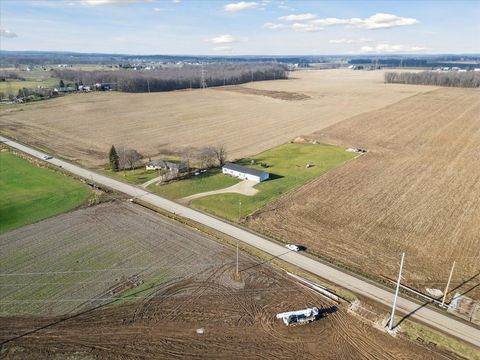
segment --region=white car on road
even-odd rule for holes
[[[292,244],[289,244],[285,245],[286,248],[292,251],[298,252],[299,250],[300,252],[300,247],[296,245]]]
[[[45,160],[49,160],[53,158],[54,157],[47,155],[42,156],[42,159]]]

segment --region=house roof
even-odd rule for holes
[[[181,169],[186,167],[187,166],[183,163],[176,163],[169,161],[165,161],[165,164],[170,168],[177,169]]]
[[[227,163],[222,167],[224,168],[252,175],[260,177],[262,177],[262,175],[268,175],[268,173],[255,169],[246,167],[244,166],[233,163]]]
[[[153,160],[149,162],[145,165],[150,166],[158,166],[165,167],[166,165],[165,161],[163,160]]]

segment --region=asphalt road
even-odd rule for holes
[[[59,166],[72,173],[137,198],[155,206],[205,225],[239,240],[245,243],[308,271],[328,281],[339,285],[353,292],[388,306],[392,306],[393,293],[362,279],[343,272],[337,269],[298,253],[286,251],[284,247],[262,237],[210,216],[163,198],[132,185],[127,184],[61,160],[54,158],[47,161],[54,165]],[[397,314],[411,314],[410,317],[422,322],[430,327],[451,335],[480,348],[480,330],[463,322],[456,320],[437,311],[421,306],[414,302],[400,296],[397,301]],[[41,159],[46,154],[0,136],[0,141],[14,148]],[[405,260],[408,262],[408,253]]]

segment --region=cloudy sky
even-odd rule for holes
[[[5,50],[40,50],[140,54],[223,54],[232,55],[247,54],[268,55],[317,54],[397,54],[480,53],[480,1],[296,1],[263,0],[247,1],[165,0],[0,0],[0,49]]]

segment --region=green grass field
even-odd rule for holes
[[[52,88],[59,85],[59,79],[53,78],[45,78],[47,79],[30,80],[20,81],[16,81],[0,82],[0,91],[1,93],[17,95],[19,89],[25,88],[32,89],[37,88],[37,86],[43,86],[48,88]]]
[[[57,215],[77,207],[84,203],[90,195],[91,191],[88,186],[53,171],[35,166],[27,161],[4,151],[0,156],[0,233],[9,231],[27,224],[33,223],[51,216]]]
[[[195,176],[184,180],[173,182],[169,184],[161,186],[151,185],[149,189],[162,196],[172,199],[177,199],[198,193],[203,192],[216,190],[231,186],[241,181],[238,179],[223,175],[219,169],[211,170],[198,176]]]
[[[137,185],[142,184],[160,175],[158,171],[152,170],[147,170],[143,168],[141,169],[130,170],[114,172],[110,170],[101,171],[105,174],[111,177],[117,178],[117,179],[129,182],[129,183]]]
[[[296,144],[285,144],[252,157],[238,162],[241,164],[269,172],[272,178],[255,186],[260,191],[252,197],[238,194],[220,194],[197,199],[192,202],[192,206],[234,221],[238,220],[252,213],[277,198],[319,176],[333,168],[356,156],[355,153],[346,152],[344,148],[330,145]],[[270,167],[263,169],[257,165],[250,166],[252,158],[257,163],[265,163]],[[304,166],[308,163],[314,165],[308,169]],[[177,182],[177,187],[182,187],[182,182]],[[195,192],[208,191],[200,188]],[[192,186],[184,186],[190,189]],[[219,176],[228,177],[220,174]]]

